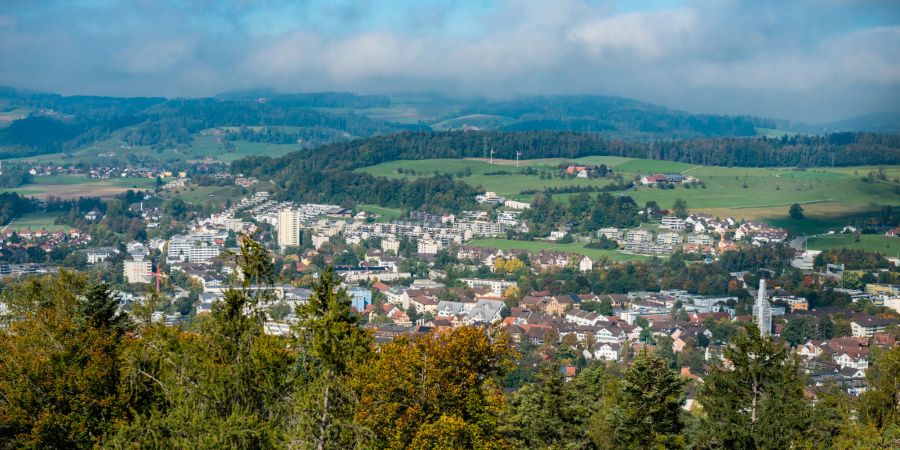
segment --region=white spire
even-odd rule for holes
[[[759,328],[761,336],[767,336],[771,334],[772,323],[771,310],[771,306],[766,297],[766,283],[765,279],[761,279],[760,281],[758,294],[753,309],[753,315],[754,321]]]

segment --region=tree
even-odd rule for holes
[[[871,429],[877,430],[877,434],[885,448],[897,443],[896,439],[900,438],[900,347],[895,346],[888,349],[878,349],[873,356],[873,361],[866,373],[869,387],[859,400],[859,407],[860,421]]]
[[[685,200],[678,198],[675,202],[673,206],[673,212],[676,217],[681,218],[687,218],[689,214],[688,215],[687,203]]]
[[[298,309],[299,324],[296,328],[298,356],[298,366],[301,378],[305,383],[297,394],[297,409],[293,438],[297,445],[320,449],[346,445],[358,438],[348,423],[352,415],[354,399],[347,386],[347,378],[352,367],[367,358],[371,345],[371,337],[359,327],[357,315],[352,312],[350,299],[345,290],[338,289],[338,282],[334,276],[332,267],[328,267],[314,286],[310,300]]]
[[[566,441],[573,433],[572,427],[575,412],[570,409],[564,380],[557,364],[549,364],[541,367],[535,377],[535,381],[527,384],[510,396],[509,406],[510,410],[504,418],[504,430],[518,448],[555,448],[563,447]]]
[[[724,359],[730,361],[731,368],[714,367],[707,376],[699,400],[704,409],[703,446],[744,449],[757,448],[789,448],[800,439],[809,425],[809,405],[803,394],[804,386],[795,360],[784,346],[768,337],[761,337],[757,328],[752,324],[747,326],[746,332],[735,335],[730,346],[724,349]]]
[[[596,446],[600,448],[679,448],[685,446],[681,406],[684,400],[686,380],[669,368],[667,362],[650,352],[642,351],[626,371],[621,381],[612,386],[616,392],[608,393],[599,411],[594,415],[589,433]]]
[[[795,203],[790,206],[789,211],[789,215],[792,219],[799,220],[804,219],[804,210],[799,203]]]
[[[84,448],[97,446],[116,420],[126,420],[127,413],[119,395],[120,367],[120,350],[123,337],[124,320],[109,308],[109,294],[106,285],[88,286],[85,277],[62,270],[58,275],[33,278],[14,283],[4,290],[2,300],[18,318],[0,329],[0,448]]]
[[[499,378],[512,368],[511,360],[516,356],[505,333],[488,330],[490,334],[474,327],[460,327],[449,332],[428,334],[412,340],[404,336],[383,345],[366,363],[355,366],[351,384],[359,399],[355,415],[355,424],[369,430],[372,439],[366,445],[375,448],[406,448],[424,445],[441,430],[448,430],[456,442],[472,448],[497,448],[502,440],[499,428],[500,417],[506,409]]]
[[[811,319],[805,318],[796,318],[789,321],[782,331],[781,337],[792,346],[803,344],[816,337],[816,331]]]

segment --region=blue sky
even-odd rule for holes
[[[446,92],[452,95],[506,98],[525,95],[596,94],[625,96],[694,112],[748,114],[810,122],[827,121],[875,111],[896,110],[900,104],[900,1],[854,0],[654,0],[650,1],[530,0],[355,0],[0,0],[0,84],[70,94],[202,96],[228,90],[266,87],[284,91],[342,90],[370,93]]]

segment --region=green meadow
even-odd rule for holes
[[[880,168],[872,166],[809,169],[802,171],[785,168],[736,168],[701,166],[675,162],[614,157],[594,156],[570,160],[556,159],[522,160],[517,169],[515,160],[495,160],[493,165],[483,159],[447,159],[394,161],[360,169],[371,174],[393,178],[413,178],[441,173],[459,176],[467,170],[472,174],[459,178],[469,184],[514,199],[527,200],[531,197],[522,191],[573,186],[603,186],[611,183],[610,179],[575,179],[555,177],[547,179],[518,172],[527,167],[558,173],[556,166],[564,162],[587,164],[605,164],[629,180],[643,173],[679,173],[700,178],[705,186],[689,188],[680,185],[673,189],[639,186],[621,194],[632,196],[640,205],[653,200],[664,208],[671,208],[677,199],[685,199],[691,211],[711,213],[716,216],[750,220],[761,220],[787,228],[796,234],[815,234],[864,218],[886,205],[900,206],[900,183],[894,181],[900,178],[900,166],[884,166],[888,181],[868,182],[861,180],[865,175]],[[795,220],[788,217],[788,209],[792,203],[800,203],[806,211],[806,220]],[[554,197],[563,202],[572,194],[559,194]],[[498,171],[509,171],[510,175],[488,174]],[[415,171],[414,175],[407,173],[410,169]]]
[[[860,234],[858,243],[854,234],[833,234],[813,237],[808,238],[807,247],[811,250],[822,250],[828,248],[842,248],[862,250],[881,253],[888,257],[896,257],[900,256],[900,237],[890,237],[882,235],[872,234]]]
[[[7,225],[8,229],[18,231],[31,230],[33,231],[43,229],[50,231],[60,230],[67,231],[72,228],[66,225],[58,225],[54,223],[59,216],[59,212],[50,212],[48,213],[30,213],[14,219]]]
[[[477,239],[465,244],[471,246],[476,246],[502,249],[500,250],[515,249],[526,250],[530,252],[538,253],[543,250],[549,250],[566,252],[584,255],[594,260],[598,260],[607,257],[613,261],[626,261],[645,260],[651,258],[647,256],[628,254],[613,250],[593,249],[585,248],[583,243],[578,243],[562,244],[544,241],[521,241],[502,239]]]
[[[51,196],[67,198],[88,197],[111,197],[130,189],[149,189],[155,187],[155,179],[141,178],[113,178],[104,180],[88,178],[80,175],[33,176],[33,183],[15,188],[0,188],[0,192],[15,192],[22,195],[46,198]]]

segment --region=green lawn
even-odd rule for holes
[[[54,212],[52,213],[33,213],[24,215],[16,218],[8,225],[8,229],[19,231],[29,229],[34,230],[45,229],[49,231],[63,230],[64,232],[72,228],[66,225],[58,225],[53,222],[59,217],[59,213]]]
[[[380,207],[382,206],[368,204],[358,205],[357,204],[356,209],[380,215],[381,216],[375,221],[385,223],[399,219],[402,215],[402,210],[394,208]]]
[[[172,191],[167,191],[165,196],[172,198],[180,198],[185,201],[191,203],[219,202],[223,203],[230,199],[234,200],[241,197],[241,191],[239,187],[234,185],[220,186],[203,186],[189,185],[185,188],[179,189],[178,192]]]
[[[648,256],[627,254],[612,250],[591,249],[587,248],[581,243],[561,244],[543,241],[518,241],[503,239],[477,239],[469,242],[465,245],[504,249],[520,249],[538,253],[542,250],[550,250],[574,253],[584,255],[596,260],[606,256],[615,261],[624,261],[645,260],[650,258]]]
[[[851,234],[835,234],[813,237],[809,238],[807,244],[809,249],[814,250],[820,250],[828,248],[842,248],[855,249],[881,253],[889,257],[897,257],[900,253],[900,237],[890,237],[882,235],[864,234],[859,236],[860,242],[855,242],[855,236]]]

